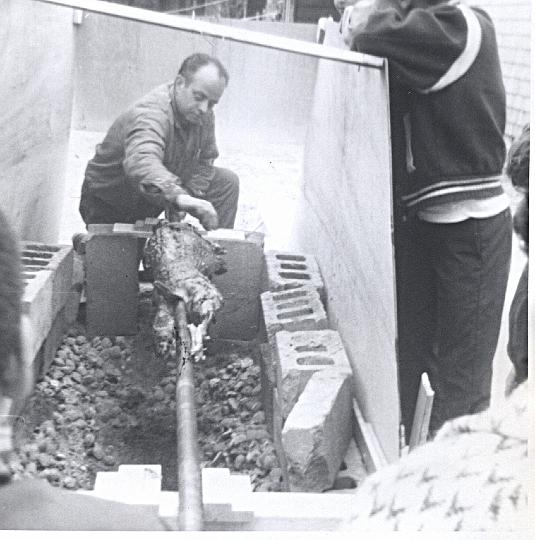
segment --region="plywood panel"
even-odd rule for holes
[[[226,66],[230,75],[230,83],[216,111],[218,130],[223,133],[231,131],[233,137],[240,135],[266,140],[273,138],[291,140],[302,139],[310,108],[317,62],[312,58],[194,34],[88,13],[76,31],[77,51],[75,108],[73,118],[74,128],[96,131],[106,130],[118,114],[154,87],[173,79],[183,59],[194,52],[203,52],[216,55]],[[316,28],[312,25],[291,25],[276,23],[225,20],[233,25],[281,36],[313,41]]]
[[[3,106],[0,110],[0,206],[19,235],[25,239],[52,242],[56,241],[60,219],[72,103],[72,65],[73,59],[72,10],[45,5],[27,0],[0,0],[0,102]]]
[[[398,455],[399,405],[397,383],[395,285],[392,232],[392,207],[389,120],[387,76],[384,71],[346,65],[322,60],[319,65],[313,105],[305,149],[304,180],[299,215],[297,221],[297,233],[301,249],[316,256],[326,285],[330,324],[340,332],[354,370],[358,401],[366,420],[372,424],[388,460],[395,460]],[[338,39],[337,26],[332,25],[327,35],[328,40]]]

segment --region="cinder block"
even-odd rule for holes
[[[137,237],[128,235],[118,235],[112,234],[94,234],[88,240],[86,246],[86,319],[88,333],[92,335],[131,335],[137,333],[137,315],[139,286],[138,277]]]
[[[290,331],[321,330],[328,328],[328,322],[326,313],[317,290],[310,285],[305,285],[294,289],[275,292],[265,292],[261,294],[261,301],[264,320],[268,340],[271,342],[277,332],[284,330]]]
[[[73,286],[64,307],[58,312],[52,324],[47,336],[34,360],[34,373],[36,378],[45,375],[54,359],[57,350],[62,340],[65,333],[74,322],[76,318],[80,301],[81,293],[79,287]]]
[[[310,255],[291,253],[271,250],[265,252],[265,262],[266,278],[265,289],[272,292],[296,288],[301,285],[310,285],[317,290],[320,295],[321,300],[325,303],[325,288],[319,267],[314,256]]]
[[[161,485],[161,465],[146,464],[148,465],[120,465],[118,472],[104,471],[98,472],[95,480],[94,493],[99,496],[107,497],[122,503],[144,505],[159,505]]]
[[[282,443],[287,461],[290,491],[305,491],[320,492],[331,488],[347,451],[351,435],[351,407],[352,401],[350,375],[336,370],[324,370],[313,374],[287,419],[282,431]]]
[[[327,369],[340,371],[351,375],[352,371],[339,334],[333,330],[319,330],[317,331],[303,331],[295,332],[281,331],[275,335],[274,346],[276,366],[277,382],[280,398],[280,410],[285,421],[313,373]]]
[[[221,526],[225,523],[247,523],[252,521],[254,517],[251,507],[251,496],[252,490],[250,480],[247,475],[231,474],[228,468],[204,468],[201,472],[204,519],[211,524],[210,530],[217,529],[214,524]]]
[[[263,408],[266,419],[266,423],[271,434],[273,435],[273,393],[277,383],[276,371],[271,348],[267,343],[260,344],[261,362],[261,395]]]
[[[250,341],[257,337],[260,326],[260,295],[262,289],[263,246],[264,238],[263,234],[240,231],[217,230],[207,233],[207,238],[217,243],[227,251],[224,257],[228,272],[213,277],[213,282],[224,297],[224,305],[216,315],[216,321],[210,327],[209,333],[212,338],[233,340]]]
[[[23,313],[28,316],[32,329],[32,343],[30,349],[31,358],[35,357],[46,339],[57,315],[63,308],[69,299],[73,284],[73,251],[70,246],[45,244],[33,242],[22,242],[23,277],[25,284],[23,299]]]

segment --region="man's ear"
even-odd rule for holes
[[[175,87],[182,88],[184,88],[186,85],[186,80],[184,76],[180,74],[178,74],[175,79],[175,84],[174,82]]]

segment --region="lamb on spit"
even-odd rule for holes
[[[173,359],[176,353],[176,332],[178,327],[177,310],[178,301],[183,300],[186,306],[189,327],[192,339],[191,355],[196,359],[203,358],[203,339],[206,334],[208,325],[223,302],[222,296],[210,279],[214,275],[227,271],[222,256],[226,251],[215,243],[208,240],[191,224],[162,220],[154,227],[152,235],[147,242],[144,252],[144,267],[151,271],[154,279],[154,300],[156,312],[153,324],[153,335],[156,352],[163,359]]]

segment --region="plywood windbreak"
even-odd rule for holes
[[[354,372],[356,396],[367,422],[372,424],[387,459],[391,461],[398,457],[399,403],[397,381],[395,281],[392,230],[392,203],[388,84],[386,71],[321,60],[319,66],[305,149],[304,175],[299,212],[296,221],[296,234],[299,250],[316,256],[326,287],[330,325],[340,332]],[[339,41],[337,25],[330,25],[327,35],[329,45]]]
[[[91,131],[105,131],[119,114],[135,101],[158,85],[173,80],[182,61],[191,53],[200,52],[216,55],[224,64],[230,75],[229,85],[215,111],[218,133],[224,136],[230,133],[234,139],[240,135],[249,140],[253,137],[264,140],[302,140],[310,107],[317,60],[303,56],[136,22],[86,12],[82,24],[76,27],[76,54],[75,101],[73,117],[73,128]],[[221,22],[246,29],[313,42],[316,32],[314,25],[299,25],[253,21],[239,21],[228,19]]]
[[[30,0],[0,0],[0,127],[0,207],[20,237],[29,240],[56,242],[58,233],[63,191],[71,115],[73,90],[72,73],[74,48],[72,10],[38,3]]]

